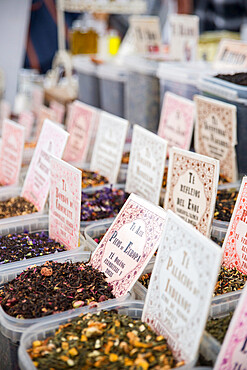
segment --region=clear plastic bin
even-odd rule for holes
[[[95,107],[100,108],[99,80],[97,74],[97,65],[91,61],[90,56],[85,56],[79,55],[73,57],[72,62],[73,60],[73,66],[76,71],[78,75],[79,83],[79,97],[78,95],[79,100],[85,103]]]
[[[36,217],[34,216],[29,220],[10,221],[6,224],[0,225],[0,235],[4,235],[16,233],[22,233],[26,230],[33,233],[38,232],[44,231],[49,233],[49,219],[48,215],[37,215]],[[6,282],[6,279],[9,280],[9,273],[14,272],[13,279],[15,276],[15,274],[20,272],[31,264],[44,263],[49,260],[54,260],[58,255],[65,258],[71,254],[71,250],[67,250],[69,251],[51,253],[43,256],[26,259],[20,261],[7,263],[0,266],[0,286]],[[78,250],[83,251],[87,249],[87,246],[84,239],[80,233]]]
[[[84,234],[88,249],[92,252],[96,249],[98,245],[95,241],[94,238],[95,238],[102,234],[105,234],[106,232],[113,222],[115,218],[111,218],[113,219],[108,219],[104,221],[96,221],[90,225],[86,227],[83,234]]]
[[[35,149],[36,148],[26,148],[25,150],[25,147],[23,153],[23,157],[22,164],[25,165],[29,165],[32,159]]]
[[[125,89],[127,77],[127,73],[125,69],[113,63],[107,63],[99,66],[97,74],[99,78],[99,84],[100,98],[101,108],[105,111],[120,117],[124,118],[126,117],[125,102]]]
[[[160,113],[160,90],[159,81],[156,76],[158,65],[156,61],[146,59],[139,57],[131,57],[129,55],[125,62],[128,69],[128,76],[126,90],[126,110],[127,118],[131,125],[138,124],[151,131],[156,133],[158,128]]]
[[[29,356],[26,351],[32,346],[33,341],[38,340],[43,340],[48,337],[54,334],[59,326],[78,316],[78,314],[87,311],[79,311],[79,308],[77,312],[69,312],[65,314],[60,315],[53,319],[48,319],[45,323],[36,325],[29,328],[23,335],[21,339],[20,347],[18,353],[19,365],[22,370],[36,370]],[[139,301],[131,301],[123,302],[116,300],[116,302],[105,302],[102,306],[95,310],[90,312],[97,312],[101,310],[118,310],[119,314],[124,314],[130,316],[134,319],[141,319],[144,303]],[[192,369],[196,361],[196,359],[190,363],[178,368],[182,370]]]
[[[214,76],[207,76],[209,77],[205,77],[205,81],[207,81],[210,83],[222,86],[224,88],[232,90],[232,91],[235,95],[236,99],[237,98],[247,99],[247,86],[238,85],[219,78],[217,78]],[[226,74],[228,74],[227,72]]]

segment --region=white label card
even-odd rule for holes
[[[196,108],[195,141],[195,149],[197,153],[209,156],[220,160],[220,173],[228,178],[230,182],[235,182],[237,179],[237,171],[235,146],[237,142],[237,113],[235,105],[229,104],[212,99],[197,95],[194,97]]]
[[[100,116],[100,120],[97,134],[93,151],[92,158],[90,166],[90,170],[94,171],[98,171],[103,176],[107,177],[110,183],[116,183],[118,175],[122,157],[124,145],[126,138],[128,126],[128,121],[119,117],[113,115],[105,112],[102,112]]]
[[[247,68],[247,43],[236,40],[232,40],[224,39],[220,42],[214,64],[214,68],[221,71],[225,69],[230,71],[235,70],[242,70]]]
[[[135,48],[138,53],[144,54],[157,53],[161,51],[161,40],[160,21],[159,17],[155,16],[132,16],[130,19],[130,25],[135,42]]]
[[[201,338],[206,322],[213,292],[218,275],[222,254],[220,247],[193,228],[172,212],[168,211],[166,217],[162,239],[159,247],[146,298],[142,318],[142,320],[148,323],[155,332],[162,335],[167,339],[175,357],[179,361],[183,360],[187,363],[195,359],[197,354]]]
[[[171,148],[170,152],[166,193],[165,198],[164,207],[166,210],[170,209],[177,214],[183,219],[194,226],[204,235],[209,236],[211,225],[213,219],[218,185],[219,173],[219,161],[215,159],[204,156],[191,152],[176,148]]]
[[[167,147],[167,142],[155,134],[145,129],[138,125],[134,125],[132,141],[129,161],[126,184],[125,190],[129,193],[133,192],[154,203],[158,205],[159,203],[160,194],[165,166]]]

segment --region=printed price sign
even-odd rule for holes
[[[61,160],[57,158],[51,157],[51,177],[50,198],[49,221],[49,236],[54,239],[67,246],[68,249],[73,249],[78,247],[80,228],[81,198],[81,171]]]
[[[145,302],[142,318],[156,332],[166,337],[175,357],[179,361],[184,360],[186,364],[194,360],[196,357],[200,342],[201,337],[205,326],[212,297],[219,270],[222,254],[220,247],[193,228],[172,212],[168,210],[165,222],[164,231],[155,262]]]
[[[201,96],[197,95],[194,97],[196,108],[195,141],[195,149],[197,153],[203,154],[220,160],[220,173],[228,178],[230,182],[235,182],[237,179],[237,170],[235,146],[237,143],[237,125],[236,106]]]
[[[247,285],[243,291],[237,307],[232,318],[226,334],[214,367],[215,370],[246,370],[246,366],[247,362],[246,360],[247,348],[247,336],[246,332],[247,322]]]
[[[113,115],[102,111],[100,119],[98,130],[92,155],[92,158],[90,166],[90,170],[94,171],[98,171],[103,176],[107,177],[110,183],[116,183],[121,162],[123,151],[124,145],[126,138],[128,126],[128,121],[119,117]]]
[[[235,267],[244,274],[247,274],[247,176],[245,176],[242,181],[238,196],[226,235],[224,240],[223,247],[222,246],[224,252],[223,257],[223,264],[229,268],[233,268]]]
[[[204,156],[191,152],[176,148],[171,148],[170,153],[168,172],[167,187],[164,206],[165,210],[170,209],[177,214],[183,219],[194,226],[204,235],[209,236],[211,225],[213,219],[218,185],[219,173],[219,161],[215,159]]]
[[[164,97],[161,116],[158,131],[158,135],[168,141],[168,152],[172,146],[175,146],[189,151],[191,142],[193,130],[194,120],[194,103],[190,100],[179,96],[169,92],[167,92]]]
[[[95,109],[94,109],[89,106],[78,101],[77,101],[72,104],[71,108],[70,117],[70,121],[68,124],[70,136],[67,143],[63,157],[65,161],[70,162],[78,162],[82,163],[86,161],[87,155],[89,150],[91,138],[93,133],[93,127],[95,123],[97,114]]]
[[[161,239],[165,217],[165,213],[163,209],[158,207],[134,194],[131,194],[122,208],[114,222],[108,230],[92,256],[91,261],[92,266],[105,273],[107,280],[113,287],[113,294],[117,297],[124,295],[130,290],[153,255],[159,244]]]
[[[170,54],[172,59],[182,61],[195,61],[197,56],[197,47],[199,36],[199,17],[194,15],[182,15],[174,14],[169,17],[170,28],[171,34],[169,47],[170,49]]]
[[[11,120],[5,119],[3,123],[2,140],[1,144],[0,159],[0,185],[13,185],[18,183],[21,166],[23,154],[24,145],[25,137],[25,129],[21,125],[17,124]]]
[[[43,105],[41,105],[39,109],[37,121],[36,138],[37,140],[39,137],[40,133],[42,129],[43,124],[46,118],[47,119],[48,119],[55,122],[56,114],[54,111],[47,107]]]
[[[34,116],[32,112],[27,110],[25,111],[23,111],[20,113],[18,121],[19,123],[20,124],[25,127],[25,142],[26,140],[27,142],[31,135],[34,123]]]
[[[135,43],[135,48],[138,53],[145,54],[154,52],[156,53],[161,51],[161,39],[160,22],[159,17],[155,16],[132,16],[130,19],[130,26]]]
[[[165,166],[167,147],[167,142],[153,133],[145,129],[138,125],[134,125],[133,133],[130,156],[127,175],[126,186],[125,190],[129,193],[133,192],[154,203],[158,205],[159,203],[160,194]]]
[[[50,109],[54,111],[55,113],[55,121],[62,124],[64,119],[65,109],[64,105],[54,100],[50,102]]]
[[[22,190],[21,196],[25,198],[35,205],[38,210],[39,211],[43,210],[48,194],[50,186],[50,155],[53,155],[61,159],[69,135],[66,131],[62,129],[56,124],[46,119],[44,123],[30,164],[28,170]]]
[[[214,68],[218,70],[226,69],[233,70],[242,70],[247,68],[247,44],[241,41],[224,39],[220,42],[216,57],[215,56]]]

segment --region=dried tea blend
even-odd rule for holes
[[[18,216],[25,215],[33,213],[38,212],[37,208],[30,202],[24,198],[19,196],[15,197],[13,197],[7,200],[1,201],[0,202],[0,219],[1,219]]]
[[[238,196],[239,190],[225,189],[223,190],[218,190],[217,194],[215,210],[214,214],[214,218],[218,220],[229,222],[234,209],[235,204]]]
[[[206,331],[212,335],[218,342],[223,343],[223,341],[230,323],[233,315],[233,312],[231,312],[226,316],[221,318],[211,319],[208,320],[206,326]]]
[[[82,188],[94,187],[104,185],[108,183],[109,182],[107,178],[106,177],[101,175],[97,172],[92,171],[83,169],[79,169],[82,173]]]

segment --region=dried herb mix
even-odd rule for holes
[[[95,269],[87,263],[79,262],[73,263],[69,262],[61,263],[51,261],[39,266],[34,266],[28,269],[23,272],[10,282],[4,284],[0,291],[0,303],[4,311],[11,316],[18,318],[30,319],[46,316],[74,308],[78,308],[92,303],[90,302],[101,302],[114,297],[112,293],[112,286],[106,282],[104,273]]]
[[[83,370],[95,369],[99,368],[104,369],[163,369],[167,370],[184,365],[184,361],[177,363],[176,362],[163,336],[157,336],[147,325],[140,320],[134,320],[125,315],[119,314],[115,311],[102,311],[98,313],[82,315],[59,327],[54,336],[41,341],[34,341],[32,347],[28,352],[34,364],[37,368],[42,370],[53,369],[62,369],[73,368]]]
[[[226,334],[228,328],[233,315],[233,312],[231,312],[226,316],[221,318],[211,319],[208,320],[206,326],[206,331],[212,335],[218,342],[223,343],[224,338]]]
[[[245,283],[247,279],[247,275],[245,275],[238,271],[236,268],[230,269],[222,265],[219,273],[217,282],[215,287],[214,296],[222,294],[239,290],[244,288]]]
[[[215,77],[232,83],[243,86],[247,86],[247,73],[245,72],[239,72],[241,73],[229,74],[219,74],[215,76]]]
[[[106,177],[101,175],[97,172],[92,171],[88,170],[80,169],[80,170],[82,173],[82,188],[85,188],[99,186],[107,184],[109,182],[107,178]]]
[[[124,164],[128,164],[129,162],[129,160],[130,152],[124,152],[122,158],[121,163]]]
[[[223,190],[218,190],[217,194],[214,218],[219,220],[229,222],[234,209],[238,194],[238,189],[237,191],[232,189],[225,189]]]
[[[105,187],[101,190],[96,191],[91,194],[82,192],[81,209],[81,221],[90,221],[97,220],[105,218],[115,217],[118,213],[122,207],[126,200],[129,195],[121,189],[117,189],[113,187]]]
[[[29,214],[33,213],[38,212],[37,208],[30,202],[24,198],[19,196],[15,197],[13,197],[7,200],[1,201],[0,202],[0,219],[2,219],[12,217]]]
[[[43,231],[41,232],[32,233],[26,232],[18,234],[9,234],[4,236],[0,236],[0,265],[11,262],[21,261],[21,260],[45,255],[57,252],[65,251],[66,247],[53,239],[49,238],[49,236]]]

